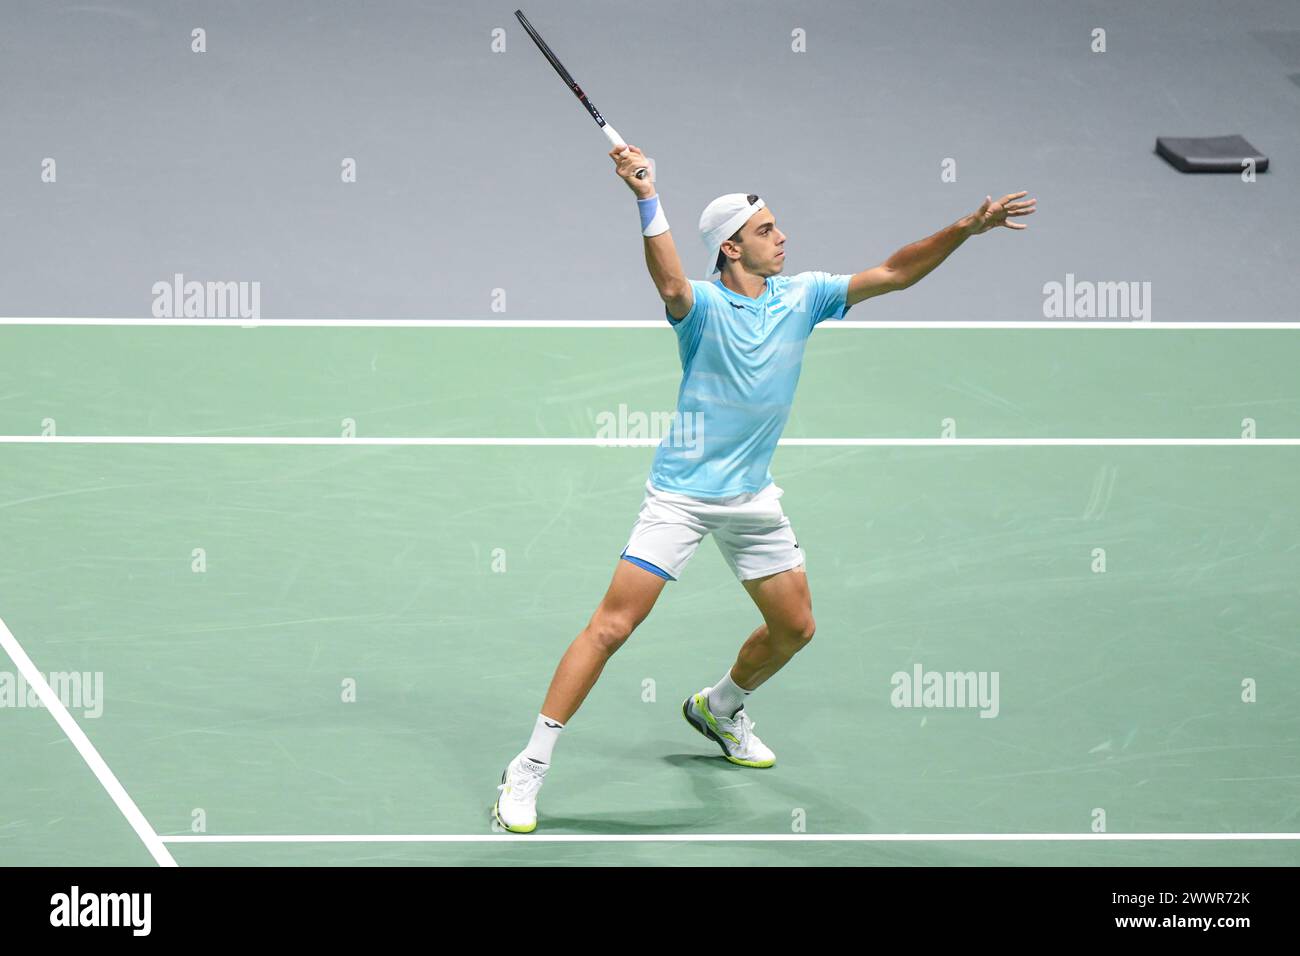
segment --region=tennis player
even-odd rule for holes
[[[938,266],[967,238],[1000,226],[1018,230],[1026,227],[1010,220],[1034,213],[1036,200],[1024,200],[1025,191],[985,200],[973,214],[893,254],[885,263],[851,275],[812,271],[784,277],[786,235],[779,229],[774,214],[756,194],[721,195],[706,207],[699,221],[711,282],[687,279],[652,179],[635,179],[635,170],[649,164],[639,148],[629,145],[609,151],[617,172],[637,196],[647,266],[677,338],[683,374],[671,427],[654,454],[641,508],[604,598],[559,662],[529,741],[503,771],[494,816],[510,832],[531,832],[537,827],[536,802],[557,741],[612,656],[650,612],[668,581],[678,580],[703,539],[711,534],[727,563],[759,609],[763,621],[744,642],[735,661],[716,682],[687,697],[681,709],[690,726],[719,746],[726,760],[745,767],[772,768],[776,755],[755,734],[746,699],[812,640],[815,628],[804,555],[779,501],[784,491],[775,484],[768,467],[790,411],[807,338],[821,321],[842,319],[851,306],[865,299],[912,286]]]

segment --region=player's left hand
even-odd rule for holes
[[[1020,230],[1027,228],[1025,224],[1008,221],[1011,217],[1022,217],[1032,214],[1036,208],[1036,199],[1018,201],[1028,194],[1024,191],[1006,195],[994,202],[989,195],[970,219],[968,230],[970,235],[978,235],[998,226],[1004,226],[1011,229]]]

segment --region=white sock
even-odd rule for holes
[[[752,692],[737,685],[731,677],[730,667],[724,676],[710,691],[708,698],[708,704],[710,711],[717,715],[731,718],[744,704],[744,699]]]
[[[554,747],[565,725],[539,713],[530,739],[523,753],[531,760],[542,763],[550,764]]]

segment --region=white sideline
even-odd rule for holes
[[[419,319],[263,319],[223,318],[0,317],[0,325],[59,326],[105,326],[339,328],[504,328],[527,329],[567,328],[578,329],[670,329],[666,320],[622,320]],[[1078,330],[1082,329],[1165,330],[1201,331],[1206,330],[1273,330],[1300,329],[1300,322],[1170,322],[1086,320],[980,321],[859,321],[847,320],[826,320],[818,325],[818,329],[989,329]]]
[[[636,843],[723,842],[1073,842],[1116,841],[1300,841],[1300,833],[1191,832],[1187,833],[928,833],[913,834],[891,833],[849,834],[702,834],[698,833],[666,834],[553,835],[545,834],[379,834],[357,835],[324,834],[308,835],[267,834],[253,835],[165,835],[160,838],[165,843],[468,843],[520,840],[530,842],[632,842]]]
[[[36,689],[39,699],[49,711],[159,865],[167,867],[178,866],[169,851],[103,759],[2,620],[0,618],[0,644],[17,667],[28,684]]]
[[[357,437],[351,438],[304,436],[198,436],[0,435],[0,444],[175,445],[437,446],[541,446],[564,447],[653,447],[660,443],[660,438],[528,437]],[[861,437],[857,438],[783,438],[777,443],[782,446],[818,447],[990,447],[1080,446],[1097,447],[1132,446],[1230,446],[1235,447],[1300,445],[1300,437],[1264,438],[1105,438],[1089,437],[1067,438],[896,438]]]

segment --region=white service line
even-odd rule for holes
[[[911,834],[889,833],[851,834],[659,834],[562,835],[538,834],[433,834],[429,835],[395,834],[345,835],[331,834],[303,835],[178,835],[160,837],[166,843],[441,843],[473,843],[518,840],[529,842],[630,842],[634,843],[725,842],[1078,842],[1139,841],[1300,841],[1300,833],[1215,833],[1193,832],[1189,833],[932,833]]]
[[[284,328],[414,328],[609,329],[671,329],[666,320],[622,320],[417,319],[310,319],[177,318],[22,317],[0,317],[0,326],[116,326]],[[1180,322],[1055,320],[1045,319],[1029,321],[902,321],[827,320],[818,325],[818,329],[1013,329],[1036,330],[1174,330],[1193,331],[1216,330],[1275,330],[1300,329],[1300,321],[1258,322]]]
[[[653,447],[661,444],[658,438],[603,438],[581,437],[535,438],[527,437],[356,437],[352,438],[299,436],[192,436],[0,435],[0,444],[175,445],[196,445],[415,446],[542,446],[565,447]],[[808,447],[995,447],[1078,446],[1101,447],[1128,446],[1300,446],[1300,438],[1119,438],[1097,437],[1060,438],[865,438],[781,438],[778,445]]]
[[[98,752],[1,619],[0,620],[0,644],[17,667],[28,684],[36,689],[40,700],[51,714],[160,866],[175,867],[177,864],[154,830]]]

